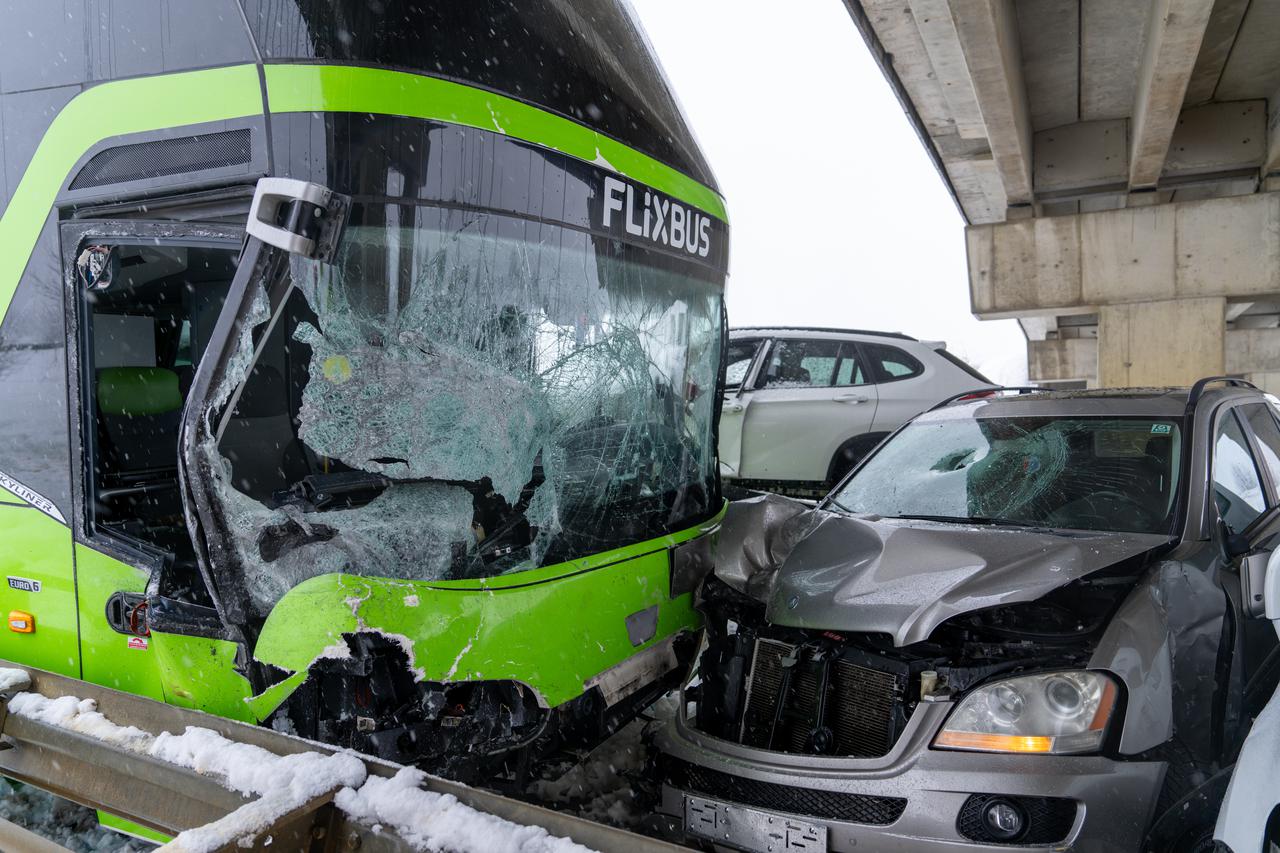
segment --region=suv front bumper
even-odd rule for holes
[[[1027,808],[1031,826],[1046,816],[1063,828],[1048,848],[1086,851],[1139,851],[1163,781],[1164,762],[1124,762],[1100,756],[1028,756],[935,750],[928,747],[952,706],[950,702],[919,706],[890,754],[878,759],[849,759],[770,752],[726,741],[695,731],[680,714],[656,736],[665,769],[677,771],[664,781],[660,812],[685,827],[685,799],[688,794],[827,827],[827,850],[837,853],[939,851],[1010,851],[1035,843],[1029,838],[1008,843],[982,842],[961,833],[962,810],[972,837],[973,816],[980,800],[965,803],[975,796],[1003,796]],[[830,810],[825,817],[786,808],[810,804]],[[1050,813],[1036,810],[1036,803],[1051,803]]]

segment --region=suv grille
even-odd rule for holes
[[[796,753],[818,753],[864,758],[883,757],[896,741],[895,714],[904,691],[899,677],[834,658],[826,662],[798,659],[796,646],[772,640],[757,639],[748,683],[741,742],[747,745]]]
[[[661,768],[668,784],[678,789],[745,806],[810,817],[881,826],[891,824],[900,818],[908,804],[905,798],[843,793],[783,785],[736,776],[665,756],[660,756]]]

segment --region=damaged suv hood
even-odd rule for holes
[[[766,618],[775,625],[810,629],[889,634],[898,647],[925,640],[944,620],[963,613],[1015,602],[1032,601],[1067,583],[1166,543],[1162,535],[1076,532],[1056,534],[1032,530],[849,516],[813,509],[796,502],[770,495],[730,505],[717,551],[716,575],[731,586],[767,604]]]

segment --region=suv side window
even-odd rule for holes
[[[828,387],[832,385],[840,352],[841,342],[832,340],[779,340],[775,344],[771,352],[767,367],[758,387],[771,388]]]
[[[858,350],[858,345],[852,342],[847,342],[842,345],[834,383],[837,386],[852,386],[868,384],[870,380]]]
[[[1257,465],[1235,413],[1229,411],[1220,419],[1215,440],[1212,470],[1213,497],[1222,518],[1232,533],[1239,533],[1267,509]]]
[[[738,339],[730,341],[727,349],[725,387],[731,389],[737,389],[746,378],[748,372],[761,343],[761,339],[753,338],[751,339]]]
[[[921,374],[925,368],[920,361],[900,348],[883,344],[863,344],[864,349],[883,382],[910,378]]]
[[[1238,410],[1243,414],[1250,429],[1258,440],[1261,453],[1261,461],[1270,475],[1273,484],[1280,488],[1280,426],[1278,426],[1274,415],[1266,404],[1260,403],[1245,406]]]

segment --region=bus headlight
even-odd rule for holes
[[[995,682],[973,690],[952,713],[933,743],[936,748],[994,752],[1070,754],[1096,751],[1101,747],[1116,704],[1118,689],[1113,679],[1102,673],[1086,671],[1069,671],[1025,676]]]

